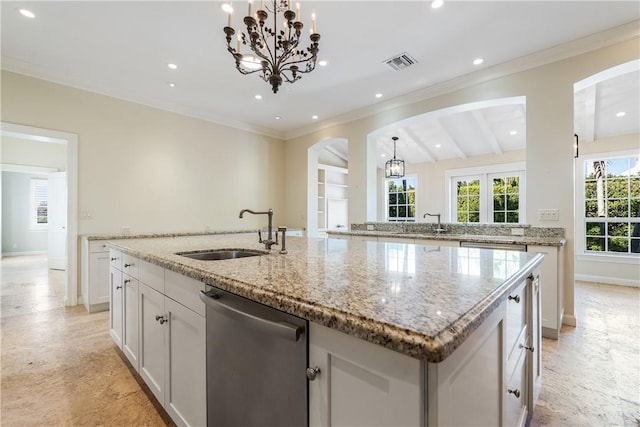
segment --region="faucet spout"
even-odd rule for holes
[[[437,217],[437,227],[435,231],[439,234],[440,232],[445,231],[446,231],[441,225],[441,215],[440,213],[434,214],[429,213],[425,213],[422,218],[427,218],[425,217],[429,216]]]
[[[261,240],[261,243],[264,243],[267,250],[270,250],[272,245],[277,244],[277,241],[273,241],[273,209],[270,208],[266,211],[260,212],[247,209],[242,209],[239,214],[239,218],[243,218],[244,213],[248,213],[256,215],[268,215],[268,233],[267,240]]]

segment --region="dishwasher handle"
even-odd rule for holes
[[[237,319],[243,321],[248,321],[254,327],[266,333],[295,341],[299,341],[300,335],[304,332],[304,328],[281,321],[272,321],[232,306],[220,300],[221,296],[212,291],[200,291],[200,298],[207,306],[223,314]]]

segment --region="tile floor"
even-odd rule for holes
[[[108,312],[87,314],[83,307],[65,308],[63,302],[64,276],[47,270],[44,257],[9,257],[1,260],[0,316],[1,328],[0,425],[4,427],[61,425],[76,426],[155,426],[172,425],[166,414],[149,396],[150,392],[138,377],[130,371],[113,344],[108,332]],[[579,324],[577,328],[563,327],[559,341],[544,339],[543,358],[543,389],[531,422],[532,426],[640,426],[640,289],[583,283],[576,283],[576,312]]]

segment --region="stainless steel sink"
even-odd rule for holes
[[[175,253],[178,255],[198,260],[224,260],[258,256],[264,255],[264,253],[256,251],[246,250],[228,250],[225,249],[221,250],[214,250],[194,252],[185,252]]]

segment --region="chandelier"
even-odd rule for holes
[[[400,178],[404,177],[405,173],[405,161],[396,159],[396,142],[399,138],[395,136],[392,139],[394,143],[394,150],[393,159],[388,160],[385,165],[385,178]]]
[[[241,74],[262,73],[261,78],[272,86],[273,92],[277,94],[279,87],[283,81],[293,83],[301,78],[300,74],[309,73],[315,69],[320,36],[316,31],[315,14],[312,14],[312,27],[310,37],[310,45],[305,48],[301,45],[301,33],[304,25],[300,20],[300,3],[297,3],[296,12],[292,11],[288,0],[271,0],[266,2],[261,0],[259,9],[252,15],[253,0],[248,0],[248,13],[243,20],[246,30],[238,34],[236,47],[232,47],[232,40],[236,32],[231,25],[233,10],[229,4],[226,10],[229,14],[228,25],[223,29],[226,35],[227,49],[235,59],[236,67]],[[241,53],[241,45],[248,47],[252,53]],[[273,19],[271,25],[267,21],[271,15]],[[279,20],[279,14],[283,14]]]

